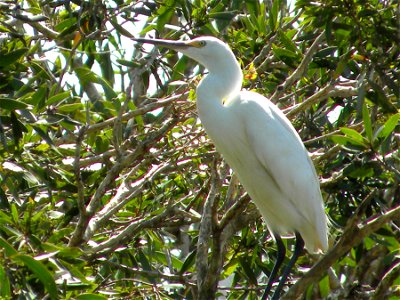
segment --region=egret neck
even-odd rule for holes
[[[197,98],[197,106],[200,117],[207,130],[207,124],[214,124],[213,120],[216,114],[220,114],[224,112],[224,104],[226,105],[239,94],[241,89],[243,76],[241,68],[229,46],[215,37],[208,36],[202,38],[186,41],[178,41],[155,39],[133,38],[136,42],[152,44],[158,46],[166,47],[180,52],[196,61],[206,68],[209,73],[201,81],[196,90]],[[208,48],[203,52],[202,48]]]
[[[212,115],[216,112],[220,112],[224,104],[228,104],[230,100],[236,96],[238,96],[241,89],[243,76],[239,64],[234,57],[232,52],[229,50],[229,58],[228,60],[225,53],[225,59],[216,59],[211,62],[204,63],[199,61],[209,72],[201,81],[198,86],[196,91],[197,97],[197,107],[202,119],[207,116]]]

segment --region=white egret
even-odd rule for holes
[[[206,36],[187,41],[179,41],[135,38],[136,42],[166,47],[180,52],[195,60],[206,68],[209,73],[202,79],[197,88],[197,107],[199,116],[206,132],[214,143],[217,149],[236,173],[242,185],[255,203],[277,244],[277,260],[271,273],[263,298],[267,297],[276,278],[281,265],[285,257],[285,248],[280,236],[285,233],[293,233],[296,237],[296,241],[294,253],[282,275],[272,299],[277,299],[290,272],[304,246],[310,252],[320,252],[328,249],[327,226],[327,218],[325,213],[317,175],[311,159],[298,134],[286,116],[271,101],[256,92],[241,91],[243,75],[239,64],[230,48],[217,38]]]

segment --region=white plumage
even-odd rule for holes
[[[281,110],[263,96],[255,92],[240,91],[242,80],[242,72],[238,63],[229,47],[218,39],[211,37],[202,37],[192,40],[192,44],[203,41],[207,44],[203,48],[189,47],[180,51],[206,67],[210,73],[202,79],[197,88],[197,103],[199,116],[207,133],[215,144],[218,150],[237,174],[240,181],[260,211],[270,230],[279,233],[293,232],[298,231],[305,241],[305,247],[311,252],[325,251],[328,247],[327,234],[327,221],[323,206],[323,202],[319,186],[319,181],[313,165],[303,144],[298,134]]]

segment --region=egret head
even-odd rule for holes
[[[233,53],[229,47],[224,42],[214,37],[208,36],[204,36],[186,41],[179,41],[155,39],[151,39],[135,38],[134,41],[141,43],[146,43],[164,47],[178,51],[193,59],[205,67],[210,71],[219,69],[224,63],[237,63]]]

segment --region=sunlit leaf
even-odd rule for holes
[[[342,132],[348,137],[355,140],[356,141],[361,142],[365,142],[365,140],[363,136],[358,132],[356,130],[349,128],[344,127],[340,128],[341,133]]]
[[[359,146],[360,147],[365,148],[368,146],[363,142],[358,140],[347,136],[335,135],[331,136],[331,138],[335,143],[337,143],[346,146],[350,144],[351,145]]]
[[[319,281],[319,286],[321,297],[325,298],[329,296],[330,294],[331,289],[330,286],[329,276],[324,276],[322,280]]]
[[[272,47],[272,49],[275,55],[280,59],[291,58],[291,59],[296,58],[299,56],[294,52],[287,49],[282,48],[273,44]]]
[[[61,112],[72,112],[74,111],[83,109],[83,107],[84,107],[82,103],[73,103],[69,104],[66,104],[58,106],[57,105],[57,110]]]
[[[382,127],[382,129],[379,133],[378,137],[385,139],[388,137],[399,124],[400,116],[400,114],[394,114],[386,121]]]
[[[71,93],[69,91],[65,91],[65,92],[58,93],[48,98],[46,102],[46,105],[52,105],[56,103],[60,102],[70,97]]]

